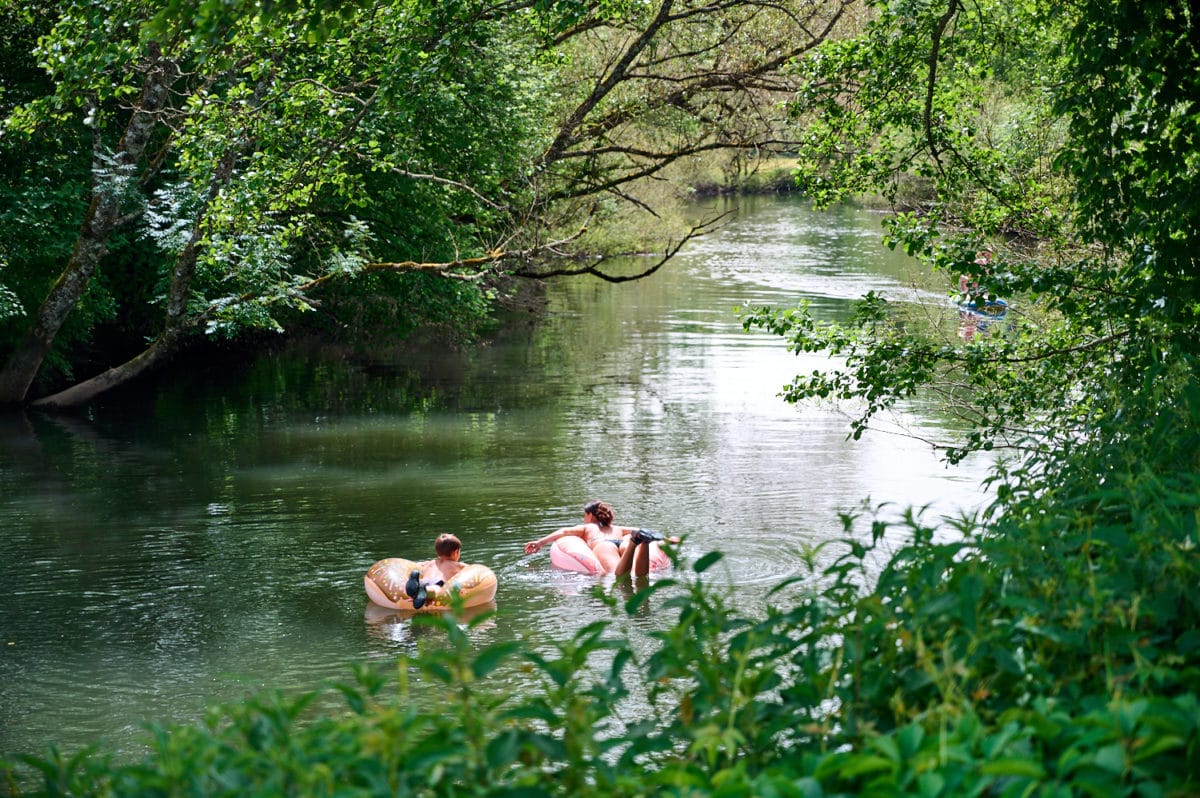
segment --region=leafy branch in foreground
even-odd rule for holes
[[[1087,382],[1098,353],[1114,352],[1124,334],[1084,339],[1024,319],[1004,330],[1004,335],[978,336],[965,343],[959,337],[957,324],[950,330],[949,314],[937,333],[925,324],[912,322],[910,313],[873,291],[855,304],[853,316],[843,323],[816,319],[805,302],[791,310],[766,307],[741,310],[744,329],[762,329],[786,339],[789,352],[826,354],[839,365],[798,375],[780,391],[785,401],[834,400],[855,408],[850,427],[851,438],[860,439],[876,416],[914,398],[933,395],[947,411],[970,426],[957,445],[937,444],[954,463],[972,451],[1002,448],[1030,453],[1065,444],[1088,427],[1090,405],[1085,399],[1072,403],[1061,402],[1066,381]]]

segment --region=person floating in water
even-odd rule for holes
[[[544,545],[569,535],[578,537],[585,541],[602,565],[605,573],[623,575],[631,572],[637,575],[643,575],[649,571],[649,543],[666,540],[672,543],[679,543],[680,539],[676,537],[666,538],[659,533],[631,527],[618,526],[613,523],[615,516],[610,506],[601,501],[591,501],[583,506],[583,524],[561,528],[539,539],[526,543],[524,549],[527,554],[537,553]],[[644,552],[644,556],[639,556],[639,551]]]
[[[960,295],[959,302],[966,305],[975,302],[977,298],[987,299],[986,293],[981,287],[981,281],[990,274],[990,267],[992,260],[992,253],[988,250],[981,250],[976,253],[973,263],[980,268],[978,273],[965,273],[960,276],[958,284]]]
[[[435,595],[443,592],[445,584],[455,577],[466,566],[460,562],[462,544],[454,534],[441,534],[435,541],[434,547],[437,558],[421,563],[418,569],[412,570],[405,586],[405,592],[412,600],[414,609],[420,609],[429,599],[430,594]]]

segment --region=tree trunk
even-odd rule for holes
[[[92,378],[76,384],[65,390],[32,402],[30,407],[43,410],[65,410],[85,404],[104,392],[128,382],[162,364],[178,349],[182,336],[179,331],[168,331],[153,342],[151,346],[135,357]]]
[[[180,348],[186,332],[197,320],[188,318],[187,310],[206,213],[222,188],[229,183],[240,154],[251,144],[250,138],[244,138],[239,144],[228,149],[219,161],[211,179],[201,207],[198,211],[186,245],[176,258],[162,331],[146,350],[122,364],[60,392],[34,401],[31,407],[48,410],[62,410],[82,405],[111,389],[132,380],[161,365]],[[270,81],[265,78],[259,85],[255,95],[255,102],[259,103]]]
[[[130,178],[146,147],[169,97],[169,88],[178,72],[173,63],[162,60],[158,48],[154,47],[144,83],[139,107],[131,116],[111,166],[102,163],[97,156],[93,166],[93,196],[75,246],[66,267],[37,312],[31,328],[0,372],[0,404],[23,403],[34,379],[64,322],[85,291],[113,233],[121,224],[121,199],[115,188],[112,174],[115,170],[119,177]]]
[[[177,259],[168,301],[164,329],[145,351],[122,364],[64,390],[33,402],[31,407],[47,410],[61,410],[79,406],[90,401],[102,393],[136,378],[165,362],[179,348],[187,323],[185,309],[196,262],[196,246],[199,236],[199,224],[196,224],[188,243]]]
[[[613,64],[606,76],[596,84],[589,96],[578,105],[560,126],[555,139],[539,159],[542,163],[549,164],[556,162],[577,139],[579,127],[588,116],[614,88],[628,79],[628,71],[637,58],[649,45],[668,21],[674,0],[664,0],[648,26],[627,48],[617,63]]]

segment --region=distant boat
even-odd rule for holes
[[[1007,301],[1000,299],[977,301],[957,302],[960,311],[992,319],[999,319],[1004,317],[1008,310]]]

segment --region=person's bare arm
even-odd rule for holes
[[[586,540],[587,525],[580,525],[579,526],[567,527],[561,528],[537,540],[529,542],[525,544],[525,553],[529,554],[536,553],[543,546],[567,535],[573,535]]]

